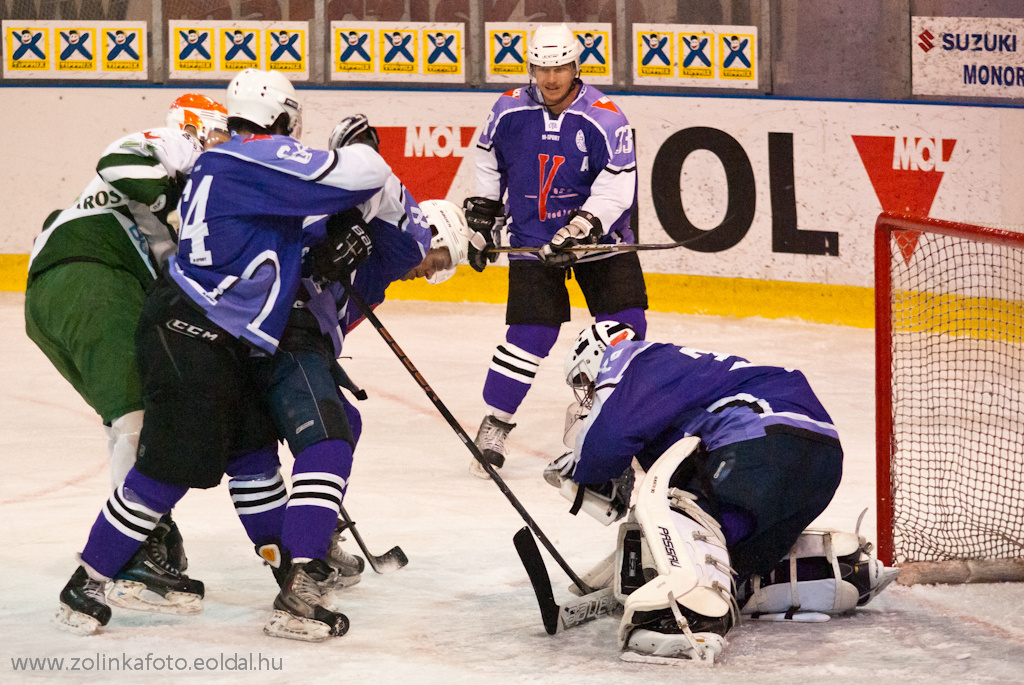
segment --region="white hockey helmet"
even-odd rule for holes
[[[587,388],[596,380],[603,355],[607,347],[615,345],[624,340],[632,340],[636,338],[636,333],[630,325],[614,321],[604,321],[593,324],[582,331],[574,342],[565,360],[564,367],[566,382],[569,386],[578,389]]]
[[[579,41],[566,24],[556,25],[546,25],[538,27],[534,32],[530,40],[527,55],[528,64],[531,71],[534,66],[547,67],[554,67],[573,63],[578,74],[580,68],[579,59],[582,49]]]
[[[281,114],[287,115],[287,134],[297,137],[301,129],[301,108],[294,88],[289,80],[282,74],[275,70],[266,71],[250,68],[238,73],[229,84],[227,91],[227,116],[243,119],[263,128],[270,128]]]
[[[472,231],[468,226],[463,210],[455,204],[446,200],[427,200],[418,204],[426,220],[435,232],[431,240],[431,248],[446,247],[452,263],[452,268],[437,273],[429,281],[434,284],[442,282],[454,275],[456,266],[468,263],[468,246]]]
[[[223,105],[203,95],[194,93],[187,93],[177,98],[172,104],[167,114],[165,124],[169,128],[185,130],[188,125],[194,128],[196,137],[205,146],[207,137],[213,131],[227,132],[227,111]]]

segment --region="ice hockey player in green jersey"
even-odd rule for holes
[[[176,248],[176,208],[183,184],[203,149],[227,139],[226,109],[203,95],[189,94],[178,97],[168,112],[165,126],[127,135],[109,144],[98,161],[95,176],[71,207],[50,214],[35,242],[30,256],[25,304],[26,333],[101,418],[108,437],[112,486],[117,487],[134,463],[144,407],[135,357],[135,331],[146,290]],[[178,574],[186,564],[176,527],[167,517],[142,548],[165,558]]]

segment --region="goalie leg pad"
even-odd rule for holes
[[[752,615],[784,613],[788,619],[798,612],[819,612],[827,614],[841,614],[862,606],[884,589],[898,575],[896,570],[887,568],[870,554],[870,546],[865,539],[854,533],[809,529],[802,533],[788,555],[766,576],[753,576],[745,586],[746,598],[741,612],[745,615]]]
[[[718,523],[697,506],[689,494],[668,486],[671,475],[699,444],[697,438],[686,438],[670,448],[648,471],[641,485],[634,513],[637,524],[626,522],[620,530],[620,571],[616,580],[616,592],[625,594],[624,613],[618,635],[620,649],[670,651],[675,657],[709,661],[724,645],[724,640],[704,637],[704,633],[724,636],[736,622],[737,614],[732,593],[732,582],[728,551]],[[653,572],[655,576],[640,587],[628,592],[640,577],[634,570],[638,553],[644,578]],[[631,639],[637,629],[671,635],[675,637],[654,640],[644,632],[635,640]],[[636,527],[643,534],[638,546]]]

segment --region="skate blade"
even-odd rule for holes
[[[285,611],[275,610],[273,615],[264,628],[264,633],[270,636],[310,642],[322,642],[331,636],[331,627],[325,623],[312,619],[295,616]]]
[[[174,592],[168,592],[166,596],[161,596],[157,593],[148,590],[144,584],[133,581],[121,580],[116,580],[108,594],[107,600],[109,604],[127,609],[155,613],[162,613],[176,615],[196,615],[203,611],[202,598],[198,595],[190,593]]]
[[[96,633],[101,625],[97,619],[80,612],[75,611],[65,604],[61,603],[60,607],[54,617],[54,623],[59,629],[79,635],[88,636]]]
[[[619,654],[619,659],[624,662],[674,666],[710,666],[714,664],[714,656],[712,655],[707,659],[703,660],[693,659],[685,657],[668,657],[649,655],[630,651],[626,651]]]
[[[727,643],[724,637],[714,634],[698,634],[694,636],[697,642],[702,648],[701,653],[691,645],[687,644],[687,640],[681,638],[678,643],[658,649],[664,653],[657,655],[629,650],[623,651],[619,656],[620,660],[633,663],[643,663],[676,666],[710,666],[714,665],[716,658],[723,650]]]
[[[490,476],[481,464],[475,459],[470,463],[468,471],[471,475],[484,480],[490,479]],[[491,464],[496,470],[500,470],[500,468]]]
[[[771,613],[752,615],[745,615],[742,617],[746,620],[766,622],[816,623],[826,622],[830,620],[830,615],[818,612],[798,612],[789,617],[784,613]]]

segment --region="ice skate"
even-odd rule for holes
[[[316,559],[303,564],[292,564],[289,572],[274,603],[275,612],[264,628],[265,633],[272,636],[311,642],[320,642],[330,637],[344,635],[350,625],[345,615],[331,611],[324,607],[322,591],[319,585],[334,573],[324,560]]]
[[[82,635],[89,635],[108,623],[111,617],[111,610],[107,603],[105,591],[108,580],[92,578],[84,566],[79,566],[60,594],[60,608],[55,617],[56,625],[64,630]]]
[[[360,582],[362,573],[365,567],[365,560],[360,556],[348,553],[341,546],[341,542],[346,539],[342,534],[346,527],[344,523],[339,522],[331,537],[326,558],[327,563],[334,572],[331,577],[319,585],[324,590],[337,589],[350,587]]]
[[[167,558],[167,549],[164,537],[171,528],[161,523],[154,532],[114,577],[114,582],[108,596],[108,602],[113,605],[135,610],[182,615],[192,615],[200,613],[203,608],[204,584],[200,581],[192,579],[177,570]]]
[[[474,442],[484,458],[489,463],[497,470],[503,466],[508,453],[505,445],[505,441],[510,431],[514,428],[515,424],[503,422],[492,415],[486,415],[482,421]],[[475,458],[471,463],[469,469],[470,473],[482,479],[489,478],[486,470]]]

